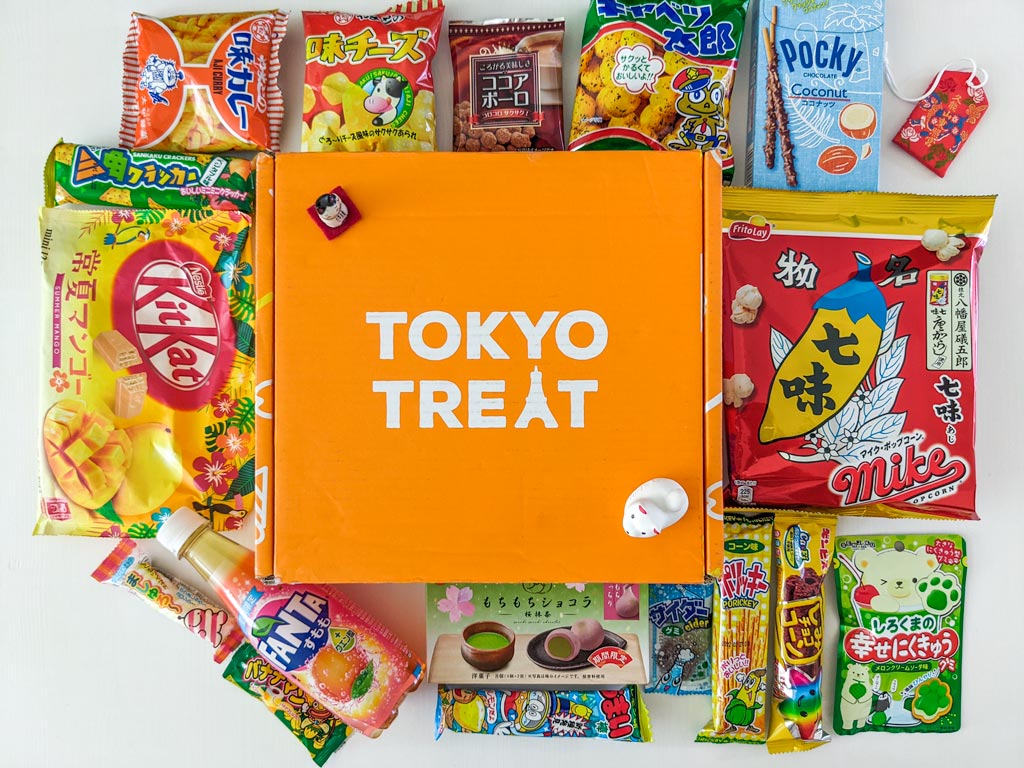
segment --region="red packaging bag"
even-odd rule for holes
[[[314,152],[349,151],[436,151],[435,105],[431,64],[437,48],[444,7],[440,0],[417,0],[396,5],[375,16],[342,12],[303,12],[306,60],[301,150]]]
[[[899,516],[919,514],[976,520],[974,450],[977,265],[986,241],[995,197],[926,197],[900,194],[830,193],[728,189],[723,200],[724,396],[730,470],[730,497],[738,504],[843,507],[848,513]]]
[[[901,148],[938,176],[944,177],[968,139],[974,132],[988,108],[989,104],[983,85],[987,82],[987,73],[979,74],[973,60],[967,59],[972,65],[972,71],[958,71],[945,68],[936,75],[929,90],[918,99],[909,99],[900,94],[887,70],[890,87],[897,96],[905,101],[916,101],[916,105],[893,139],[893,143]]]

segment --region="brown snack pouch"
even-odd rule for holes
[[[448,24],[454,77],[453,151],[530,151],[563,150],[561,67],[564,20],[499,19],[483,22],[453,21]]]

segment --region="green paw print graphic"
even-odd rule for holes
[[[956,574],[936,573],[919,583],[917,588],[924,608],[928,613],[938,616],[942,616],[948,613],[962,601],[962,588],[959,580]]]

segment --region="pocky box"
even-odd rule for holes
[[[652,740],[649,716],[639,689],[632,685],[620,689],[592,691],[471,689],[439,685],[434,736],[439,739],[445,730],[492,735],[597,738],[629,742],[648,742]]]
[[[835,559],[836,587],[840,621],[834,719],[834,729],[842,735],[874,730],[895,733],[950,732],[960,729],[964,592],[966,585],[967,556],[964,538],[953,534],[913,535],[842,536],[837,538]]]
[[[112,209],[80,210],[62,206],[41,211],[44,353],[42,357],[39,456],[40,513],[34,533],[150,538],[174,508],[185,506],[197,510],[219,530],[238,528],[251,507],[254,492],[253,271],[247,246],[250,218],[240,212]]]
[[[732,497],[741,504],[843,508],[843,513],[886,515],[928,514],[961,519],[975,519],[975,355],[978,267],[994,206],[994,197],[928,197],[892,194],[849,194],[727,189],[723,199],[723,284],[724,398]]]
[[[427,584],[428,681],[459,686],[594,688],[616,688],[632,684],[644,685],[648,678],[648,584],[521,583],[511,584]]]
[[[646,692],[680,695],[711,693],[711,623],[714,587],[714,582],[709,580],[699,584],[649,584],[651,644],[650,642],[651,672]]]
[[[224,210],[237,210],[252,214],[254,193],[251,162],[245,159],[207,155],[135,151],[119,148],[98,147],[60,142],[50,151],[45,170],[46,206],[74,203],[130,208]]]
[[[758,0],[754,18],[748,115],[746,184],[753,187],[832,191],[878,190],[882,93],[884,85],[883,61],[885,0]]]

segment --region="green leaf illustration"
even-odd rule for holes
[[[134,539],[153,538],[156,536],[157,528],[147,523],[135,523],[128,527],[128,536]]]
[[[255,315],[255,302],[253,285],[245,284],[244,286],[231,292],[229,298],[229,308],[232,317],[248,323],[251,323]]]
[[[257,618],[253,623],[252,634],[255,637],[261,638],[268,635],[276,624],[281,623],[281,620],[273,617],[266,616]]]
[[[236,335],[235,346],[240,353],[249,357],[255,357],[255,335],[252,326],[236,316],[233,320]]]
[[[354,681],[350,693],[352,699],[357,699],[366,694],[369,690],[373,681],[373,665],[370,661],[359,674]]]
[[[217,450],[217,438],[225,433],[231,422],[226,421],[224,422],[219,422],[209,425],[204,428],[205,436],[205,443],[207,450],[211,453]]]
[[[155,224],[161,221],[164,217],[165,210],[137,210],[135,213],[135,217],[138,223],[149,225]]]
[[[237,494],[246,495],[253,493],[255,486],[255,457],[251,458],[239,469],[237,477],[233,480],[225,498],[231,498]]]
[[[237,427],[240,432],[250,433],[254,430],[256,414],[255,413],[255,402],[252,398],[244,397],[238,399],[235,412],[229,420],[230,424]]]
[[[123,525],[123,520],[118,515],[114,509],[112,501],[108,501],[100,507],[94,510],[95,513],[112,522],[119,525]]]

